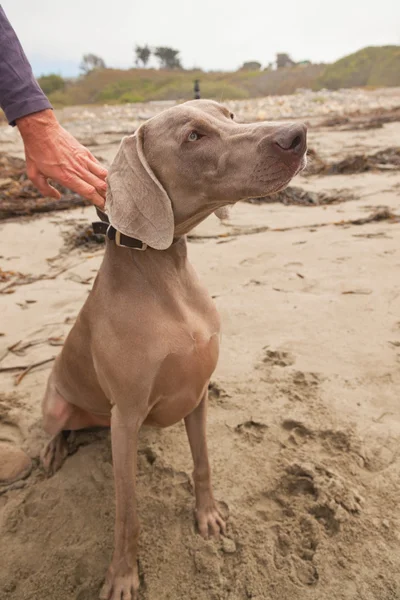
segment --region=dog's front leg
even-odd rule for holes
[[[192,413],[185,418],[185,424],[194,463],[194,467],[193,476],[195,489],[196,507],[196,517],[200,533],[204,538],[208,538],[209,534],[218,537],[221,531],[225,534],[226,527],[225,523],[219,512],[213,495],[211,483],[211,477],[206,438],[206,422],[207,414],[208,392],[206,391],[200,403]]]
[[[111,425],[112,450],[116,497],[115,540],[114,552],[111,564],[107,573],[105,582],[100,595],[100,600],[136,600],[139,586],[139,581],[137,563],[137,550],[139,530],[139,524],[137,514],[136,490],[137,452],[138,431],[141,423],[135,419],[130,419],[120,413],[119,409],[115,405],[112,410]]]

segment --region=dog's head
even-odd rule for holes
[[[274,124],[265,122],[248,124],[237,123],[228,109],[214,101],[196,100],[168,109],[140,126],[134,135],[124,138],[109,172],[106,208],[111,223],[124,234],[139,239],[153,248],[161,250],[170,247],[174,236],[185,234],[212,212],[243,199],[266,196],[283,189],[306,164],[306,127],[301,124]]]

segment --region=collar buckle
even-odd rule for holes
[[[141,246],[134,246],[126,244],[124,244],[122,240],[121,242],[121,237],[127,237],[118,230],[115,230],[115,242],[117,246],[127,248],[138,251],[145,251],[147,248],[147,244],[139,240],[134,240],[141,243]]]

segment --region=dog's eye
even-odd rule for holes
[[[200,135],[195,131],[193,131],[189,134],[188,139],[188,141],[192,141],[190,142],[197,141],[199,138],[200,140]]]
[[[230,118],[233,120],[235,116],[234,113],[230,113]]]

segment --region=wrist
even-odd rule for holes
[[[23,138],[33,135],[40,131],[46,130],[53,127],[58,124],[58,122],[52,109],[46,109],[41,111],[29,114],[16,120],[16,124]]]

